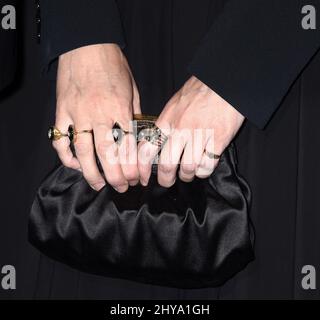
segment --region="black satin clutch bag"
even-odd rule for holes
[[[29,241],[44,254],[58,261],[81,271],[103,276],[126,279],[150,284],[180,288],[199,288],[220,286],[241,270],[254,259],[253,246],[254,236],[248,213],[251,195],[250,189],[246,181],[237,173],[235,145],[231,144],[224,152],[214,173],[207,179],[196,179],[190,183],[185,183],[178,179],[170,189],[159,186],[156,173],[152,174],[149,185],[132,187],[124,194],[117,193],[112,187],[107,185],[99,192],[92,190],[82,176],[81,172],[61,166],[50,173],[39,188],[31,210],[29,222]]]

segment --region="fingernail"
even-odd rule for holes
[[[141,185],[146,186],[148,185],[148,181],[142,180],[140,180]]]
[[[131,180],[133,181],[129,181],[129,185],[132,186],[136,186],[139,182],[139,180]]]
[[[105,186],[105,183],[98,183],[96,184],[92,186],[91,186],[94,190],[99,191]]]
[[[126,192],[128,188],[128,185],[123,185],[115,187],[114,188],[117,192],[122,193]]]

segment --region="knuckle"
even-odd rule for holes
[[[204,160],[206,161],[201,161],[201,163],[199,165],[197,170],[204,170],[208,172],[213,171],[214,167],[215,161],[208,159]]]
[[[129,180],[134,180],[138,179],[139,175],[138,170],[134,168],[128,168],[130,169],[123,170],[123,173],[126,179]]]
[[[190,182],[194,179],[195,175],[195,173],[189,174],[184,173],[180,168],[179,175],[180,180],[182,180],[184,182]]]
[[[89,143],[82,142],[78,142],[74,145],[76,153],[80,156],[84,156],[89,155],[92,151],[92,145]]]
[[[182,169],[183,173],[187,174],[191,175],[189,174],[194,174],[194,172],[195,172],[197,168],[196,164],[182,164],[181,167],[181,171]]]
[[[160,171],[165,174],[169,174],[173,172],[175,167],[175,166],[171,164],[166,164],[166,163],[164,164],[159,164],[159,171]]]
[[[141,158],[143,160],[150,160],[148,159],[152,158],[153,153],[152,150],[152,144],[148,142],[144,141],[139,143],[138,151],[138,155],[139,159]]]

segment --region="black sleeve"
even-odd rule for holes
[[[61,54],[83,46],[102,43],[116,43],[123,48],[125,44],[123,39],[121,21],[117,6],[115,0],[40,0],[39,7],[40,7],[41,27],[40,34],[42,53],[42,60],[44,71],[48,71],[50,67],[57,59]]]
[[[230,0],[225,6],[223,11],[213,24],[197,50],[193,59],[189,65],[189,72],[197,77],[232,105],[241,113],[258,127],[263,128],[279,105],[293,83],[303,69],[320,47],[320,26],[315,29],[304,30],[301,23],[304,16],[301,10],[304,5],[314,5],[320,15],[320,0]]]

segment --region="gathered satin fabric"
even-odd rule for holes
[[[29,241],[43,253],[52,258],[82,271],[104,276],[122,278],[151,284],[181,288],[198,288],[219,286],[245,267],[253,258],[253,235],[248,216],[248,208],[250,201],[250,190],[243,178],[238,175],[236,168],[235,146],[231,145],[224,153],[214,173],[207,179],[196,179],[190,183],[185,183],[178,179],[174,186],[168,189],[160,186],[157,182],[157,175],[153,174],[147,187],[138,186],[132,187],[124,194],[117,193],[109,184],[99,192],[92,190],[82,176],[81,172],[61,166],[51,172],[40,187],[32,207],[29,223]]]

